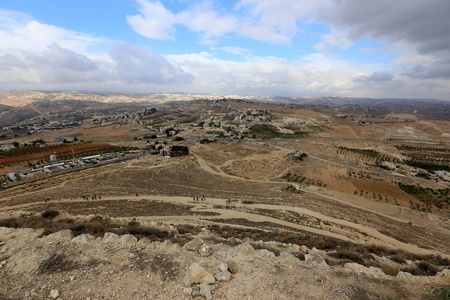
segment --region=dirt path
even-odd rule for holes
[[[237,210],[217,209],[213,205],[221,205],[225,206],[227,199],[213,198],[208,198],[206,202],[193,202],[191,197],[183,197],[153,196],[144,195],[140,196],[102,196],[102,200],[110,201],[127,199],[136,201],[142,199],[169,202],[194,206],[192,210],[214,212],[221,214],[217,216],[205,216],[201,219],[215,220],[213,219],[228,219],[243,218],[255,222],[268,222],[294,228],[308,232],[358,243],[364,243],[379,244],[387,247],[401,249],[417,254],[437,254],[450,257],[446,254],[421,248],[415,245],[405,243],[385,235],[372,228],[344,220],[334,218],[303,208],[280,205],[258,204],[254,204],[247,206],[240,203],[233,204],[239,208],[245,207],[254,209],[287,210],[292,211],[336,224],[337,226],[323,226],[322,229],[301,225],[270,217]],[[43,201],[8,207],[1,207],[0,211],[5,211],[23,209],[37,205],[42,205]],[[77,200],[64,199],[56,202],[86,202],[86,200]],[[341,225],[355,230],[357,232],[338,227]],[[173,218],[173,216],[163,217],[160,218]],[[51,208],[51,202],[47,205]],[[151,217],[141,217],[144,218],[153,218]]]
[[[230,178],[238,180],[243,180],[252,182],[280,184],[280,181],[266,180],[249,179],[232,175],[229,174],[219,169],[219,172],[210,167],[208,163],[200,156],[194,153],[193,154],[197,160],[201,168],[206,171],[213,174]],[[347,205],[373,213],[381,216],[386,217],[399,222],[406,223],[406,221],[392,216],[390,215],[381,213],[368,208],[363,207],[359,205],[356,205],[334,197],[308,189],[299,189],[303,192],[312,194],[332,200],[338,202],[342,204]],[[222,166],[228,165],[230,161],[243,160],[241,159],[232,159],[234,160],[229,160],[225,162]],[[290,149],[275,145],[271,145],[277,148],[284,150],[288,150]]]
[[[212,174],[229,178],[236,180],[243,180],[253,182],[262,183],[266,183],[271,182],[267,180],[263,180],[249,179],[233,175],[231,175],[225,172],[219,168],[213,168],[199,155],[191,151],[191,152],[196,159],[201,169],[202,169],[207,172]],[[228,162],[227,160],[224,165]],[[280,182],[275,182],[278,183]]]

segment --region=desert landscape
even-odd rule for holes
[[[0,299],[9,299],[234,299],[432,299],[447,295],[450,278],[450,161],[449,117],[409,109],[386,110],[336,101],[333,105],[287,98],[266,100],[227,98],[182,99],[178,101],[150,96],[48,94],[3,92],[2,120],[9,120],[1,129],[0,174],[2,178],[0,193]]]

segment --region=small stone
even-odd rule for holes
[[[287,257],[296,258],[294,255],[288,252],[282,251],[279,256],[282,257]]]
[[[219,265],[219,269],[222,271],[228,271],[228,265],[225,263],[223,263]]]
[[[59,296],[60,295],[58,290],[54,289],[53,288],[50,292],[50,297],[52,297],[54,299],[58,298]]]
[[[184,247],[186,250],[193,251],[199,251],[200,247],[204,244],[204,240],[198,237],[196,237],[196,238],[190,241],[184,245]]]
[[[47,238],[51,239],[51,238],[67,240],[71,240],[73,238],[73,234],[71,230],[69,229],[65,229],[67,230],[64,230],[48,235]]]
[[[191,295],[193,290],[192,288],[188,287],[187,287],[183,289],[183,293],[187,295]]]
[[[205,257],[209,256],[213,253],[213,249],[210,245],[206,244],[203,244],[200,249],[199,251],[201,255],[201,256]]]
[[[442,270],[443,271],[437,273],[437,275],[445,277],[450,277],[450,269],[446,269]]]
[[[183,280],[183,282],[188,288],[191,284],[196,283],[214,283],[215,279],[213,275],[208,272],[201,266],[197,263],[193,263],[187,271]]]
[[[211,292],[215,289],[215,286],[211,285],[208,285],[204,283],[201,283],[200,286],[200,294],[206,297],[207,300],[211,300],[212,298]]]
[[[228,271],[224,271],[222,272],[216,273],[215,276],[216,280],[219,281],[230,281],[231,279],[231,273]]]
[[[239,272],[239,269],[236,263],[232,261],[228,261],[227,264],[228,266],[228,270],[233,274],[235,274]]]
[[[319,254],[315,252],[311,252],[310,254],[305,255],[305,262],[312,264],[315,267],[320,268],[324,268],[328,267],[328,266],[324,258]]]

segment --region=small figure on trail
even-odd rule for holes
[[[99,200],[101,200],[101,196],[99,196]]]
[[[231,197],[228,197],[228,200],[226,202],[226,207],[227,209],[230,205],[231,207]]]
[[[61,201],[61,198],[59,196],[58,201]]]
[[[47,203],[47,198],[44,198],[44,202]]]
[[[193,201],[195,201],[195,196],[193,196]]]
[[[136,197],[138,197],[138,193],[136,191]]]
[[[197,203],[199,201],[198,197],[197,195],[196,199]]]

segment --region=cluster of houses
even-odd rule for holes
[[[406,119],[397,117],[389,116],[379,116],[363,114],[354,115],[350,114],[336,114],[338,115],[334,115],[339,118],[348,119],[360,125],[370,125],[380,123],[406,122],[412,122],[415,120],[410,119]],[[367,120],[370,119],[370,121]]]
[[[53,113],[45,115],[37,116],[15,124],[12,126],[4,126],[0,128],[2,132],[14,131],[15,132],[26,132],[30,134],[40,133],[67,128],[76,127],[83,125],[82,119],[90,118],[92,116],[92,112],[80,110],[80,111]]]
[[[12,181],[12,182],[24,179],[31,174],[40,173],[46,174],[50,174],[64,170],[68,170],[72,169],[86,166],[90,164],[96,164],[113,160],[116,160],[125,156],[128,152],[117,152],[115,153],[108,153],[89,156],[84,157],[75,160],[59,161],[55,155],[50,155],[50,163],[46,164],[37,165],[27,170],[20,171],[7,173],[5,176],[4,184],[5,186],[7,181]]]
[[[389,170],[394,171],[398,171],[406,175],[412,176],[416,176],[419,174],[419,170],[415,168],[409,168],[405,166],[398,166],[395,164],[391,162],[387,161],[382,161],[381,166]],[[447,181],[450,181],[450,172],[449,172],[445,170],[438,170],[429,175],[431,179]]]

